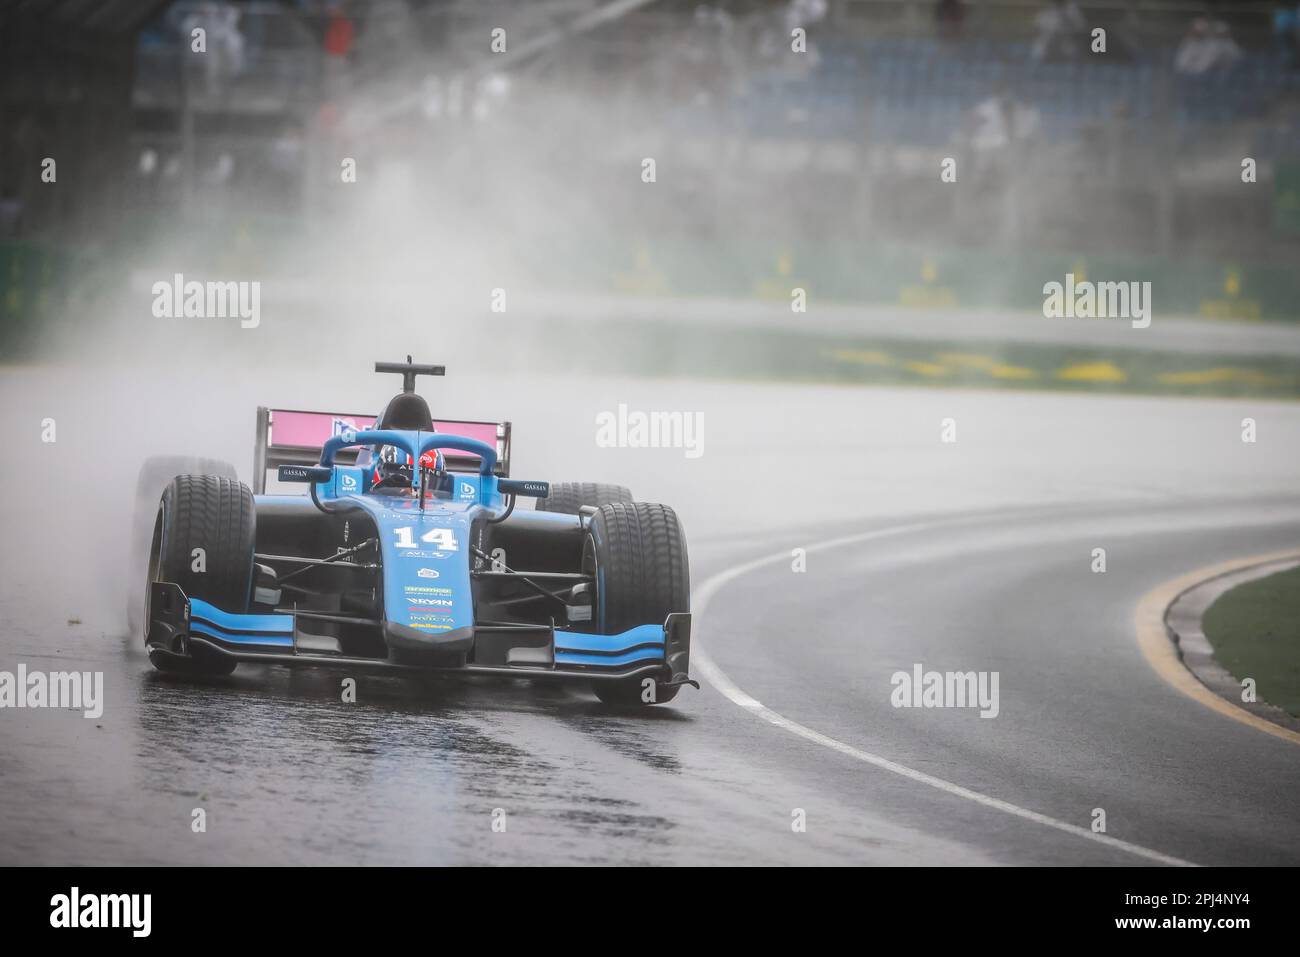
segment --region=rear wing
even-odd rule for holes
[[[312,465],[319,461],[321,446],[330,438],[346,430],[366,430],[374,424],[376,416],[258,407],[257,412],[257,432],[254,456],[253,493],[264,494],[267,472],[287,464]],[[436,420],[432,423],[434,431],[470,437],[495,447],[498,453],[498,461],[494,471],[499,478],[509,476],[511,422]],[[448,469],[454,471],[478,471],[479,456],[469,453],[447,450],[443,455]],[[354,465],[359,449],[340,449],[335,460],[337,464]]]

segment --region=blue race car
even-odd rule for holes
[[[617,705],[664,704],[688,683],[691,622],[686,540],[675,513],[665,505],[636,502],[623,486],[514,480],[508,476],[510,423],[435,421],[425,400],[415,392],[416,375],[444,375],[445,367],[404,363],[376,363],[375,371],[402,373],[403,387],[378,417],[259,408],[254,493],[222,462],[162,458],[145,463],[136,495],[151,503],[138,521],[140,561],[148,554],[142,623],[150,659],[160,671],[190,675],[226,675],[242,663],[335,667],[357,672],[425,672],[589,681],[600,700]],[[265,494],[268,470],[282,483],[305,483],[308,494]],[[515,509],[518,497],[535,498],[535,510]]]

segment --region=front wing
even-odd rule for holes
[[[233,657],[238,662],[336,668],[372,672],[424,672],[505,676],[517,678],[618,680],[650,676],[667,685],[694,683],[689,677],[691,614],[672,613],[662,625],[647,624],[613,635],[574,632],[549,626],[518,624],[477,624],[459,636],[453,661],[442,658],[426,662],[342,655],[336,639],[303,630],[301,619],[330,620],[331,616],[316,613],[256,615],[227,613],[199,599],[189,599],[175,583],[155,582],[151,587],[147,642],[151,657],[188,658],[198,648],[203,654]]]

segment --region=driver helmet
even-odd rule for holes
[[[395,487],[410,487],[412,483],[413,465],[411,457],[407,452],[391,445],[385,445],[380,448],[378,459],[371,481],[375,485],[383,484]]]
[[[380,447],[378,458],[372,477],[372,486],[384,485],[389,487],[408,488],[412,487],[415,468],[414,461],[409,453],[391,444]],[[441,472],[445,468],[442,454],[433,449],[422,454],[419,461],[420,467],[432,469],[436,472]]]

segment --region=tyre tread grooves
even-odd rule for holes
[[[250,490],[237,480],[211,475],[181,475],[174,478],[163,497],[163,507],[167,512],[169,528],[166,553],[163,557],[163,578],[181,586],[187,596],[207,601],[227,611],[244,612],[249,606],[256,523],[254,503]],[[205,572],[192,571],[192,551],[203,547],[205,554]]]

